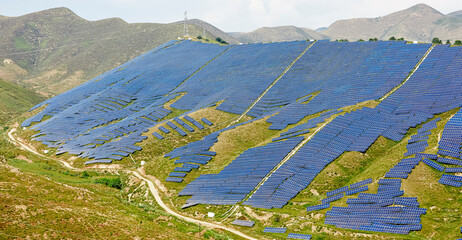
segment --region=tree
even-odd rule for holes
[[[454,45],[459,46],[461,46],[462,45],[462,41],[460,40],[456,40],[454,43]]]
[[[395,41],[397,39],[393,36],[388,39],[391,41]]]
[[[200,34],[198,37],[197,35],[197,39],[200,39],[198,40],[202,39],[202,37]]]
[[[370,38],[369,41],[378,41],[378,39],[376,38]]]
[[[451,45],[451,43],[449,39],[448,41],[447,39],[446,44]]]
[[[442,44],[442,40],[438,39],[440,38],[435,37],[434,39],[433,37],[432,43],[435,44]]]
[[[400,37],[402,38],[396,39],[399,41],[404,41],[404,38]]]
[[[360,42],[364,42],[364,40],[362,39],[357,40]]]
[[[218,38],[217,36],[216,41],[223,44],[228,44],[228,43],[219,37]]]

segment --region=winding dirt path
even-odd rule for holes
[[[146,182],[157,203],[168,213],[182,220],[203,226],[214,229],[221,229],[230,232],[246,239],[255,240],[256,239],[241,232],[235,229],[225,226],[221,224],[212,223],[195,219],[190,217],[184,216],[169,207],[165,203],[162,199],[159,193],[158,186],[144,175],[137,171],[129,170],[122,170],[132,174],[138,178]],[[48,158],[60,162],[67,168],[78,171],[82,171],[82,169],[77,168],[73,167],[67,162],[63,160],[55,158],[51,158],[42,154],[38,152],[32,147],[25,143],[19,140],[14,137],[14,133],[16,132],[16,128],[12,128],[7,134],[10,142],[23,150],[27,151],[44,158]]]

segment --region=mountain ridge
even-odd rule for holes
[[[406,9],[391,13],[381,17],[369,18],[356,18],[337,20],[328,27],[319,28],[314,30],[307,28],[298,28],[307,32],[307,36],[296,34],[292,26],[263,27],[247,33],[241,32],[228,33],[245,43],[256,42],[267,42],[282,41],[305,40],[310,38],[335,40],[340,39],[347,39],[350,41],[356,41],[360,39],[378,38],[380,40],[387,40],[391,37],[399,38],[403,37],[407,40],[425,42],[431,42],[434,36],[444,40],[449,39],[452,41],[462,39],[462,10],[453,12],[446,15],[425,4],[417,4]]]

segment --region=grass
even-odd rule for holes
[[[34,47],[28,44],[26,40],[24,38],[20,37],[15,37],[14,42],[14,43],[16,50],[26,51],[30,51],[34,49]]]
[[[35,105],[45,100],[46,98],[30,90],[24,88],[20,86],[7,82],[0,79],[0,123],[5,122],[10,122],[14,117],[19,115],[25,112]]]

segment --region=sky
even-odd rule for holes
[[[188,0],[73,0],[0,0],[0,15],[12,17],[56,7],[67,7],[80,16],[88,20],[98,20],[106,18],[117,17],[131,23],[147,22],[166,23],[182,20],[186,10],[190,19],[197,18],[205,21],[217,27],[226,32],[248,32],[264,26],[268,27],[290,25],[315,29],[328,26],[337,20],[359,17],[377,17],[408,8],[419,3],[424,3],[445,14],[456,11],[462,10],[462,0]]]

